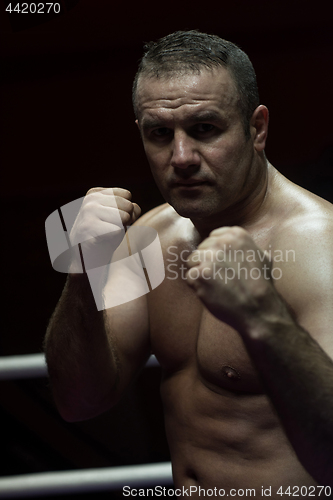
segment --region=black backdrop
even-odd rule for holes
[[[144,41],[156,39],[178,29],[198,29],[219,35],[238,43],[250,56],[256,69],[262,102],[270,109],[270,129],[267,150],[268,159],[290,179],[332,201],[332,63],[333,47],[330,8],[327,2],[240,0],[232,2],[214,1],[206,4],[195,2],[118,2],[102,0],[62,1],[60,15],[48,17],[4,12],[9,2],[0,2],[1,56],[2,81],[1,90],[1,183],[2,273],[3,308],[1,319],[0,356],[40,352],[45,328],[62,290],[65,276],[52,270],[46,246],[44,225],[46,217],[58,207],[81,196],[92,186],[122,186],[132,190],[134,198],[145,211],[163,202],[152,180],[142,149],[131,106],[131,86]],[[158,390],[159,369],[146,369],[119,407],[91,421],[74,424],[64,423],[55,411],[46,379],[0,383],[0,404],[4,465],[2,475],[71,468],[92,467],[169,460]]]

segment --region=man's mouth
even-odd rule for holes
[[[201,186],[208,183],[206,182],[208,181],[196,179],[188,179],[186,180],[180,180],[173,183],[173,186],[178,187],[189,188],[193,188]]]

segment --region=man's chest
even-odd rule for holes
[[[228,325],[218,320],[206,310],[193,291],[186,285],[186,276],[175,278],[174,274],[167,270],[165,280],[159,287],[149,294],[150,331],[152,350],[164,369],[169,372],[174,372],[184,369],[190,364],[195,364],[198,376],[202,382],[216,392],[226,389],[239,392],[262,392],[262,387],[256,371],[246,350],[240,335]]]
[[[199,242],[191,238],[185,227],[183,232],[179,231],[165,239],[162,244],[163,248],[165,268],[165,278],[162,284],[148,294],[151,344],[153,352],[163,367],[170,372],[181,370],[191,363],[195,363],[199,377],[214,390],[228,389],[240,392],[264,392],[261,381],[238,332],[227,324],[214,317],[204,306],[193,290],[187,284],[188,258]],[[271,262],[271,268],[276,275],[275,284],[279,293],[287,298],[291,306],[293,306],[293,295],[288,293],[290,279],[289,272],[294,262],[289,262],[286,248],[279,245],[278,239],[272,237],[271,224],[256,227],[250,234],[260,249],[258,253],[250,252],[234,255],[231,248],[224,248],[219,258],[240,259],[240,273],[246,273],[246,263],[255,261],[257,270],[247,277],[257,279],[258,274],[269,277],[269,271],[261,250],[265,250]],[[222,279],[217,272],[214,279]]]

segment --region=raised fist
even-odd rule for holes
[[[92,188],[87,193],[83,201],[79,212],[72,227],[69,238],[73,251],[72,261],[69,270],[70,273],[80,272],[80,265],[83,260],[85,270],[91,269],[97,267],[107,264],[110,260],[114,252],[125,236],[126,227],[134,222],[139,216],[141,211],[138,205],[131,202],[131,194],[128,190],[120,188]]]

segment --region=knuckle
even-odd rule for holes
[[[133,209],[133,205],[129,199],[119,196],[115,196],[115,200],[118,207],[122,207],[125,210],[132,211]]]
[[[132,193],[128,190],[124,188],[116,187],[112,189],[113,190],[115,197],[119,197],[118,196],[125,199],[131,199],[132,195]]]
[[[238,226],[232,226],[234,227],[230,228],[230,233],[229,233],[231,238],[238,238],[243,236],[245,232],[244,229]]]
[[[128,222],[131,220],[131,214],[125,211],[121,211],[120,214],[121,212],[121,217],[123,221]]]
[[[86,200],[86,201],[83,207],[82,206],[83,213],[88,214],[92,213],[93,212],[97,209],[98,203],[93,199],[88,199],[90,200]]]
[[[105,188],[94,187],[92,188],[91,188],[87,191],[86,196],[89,195],[93,194],[104,189]]]

